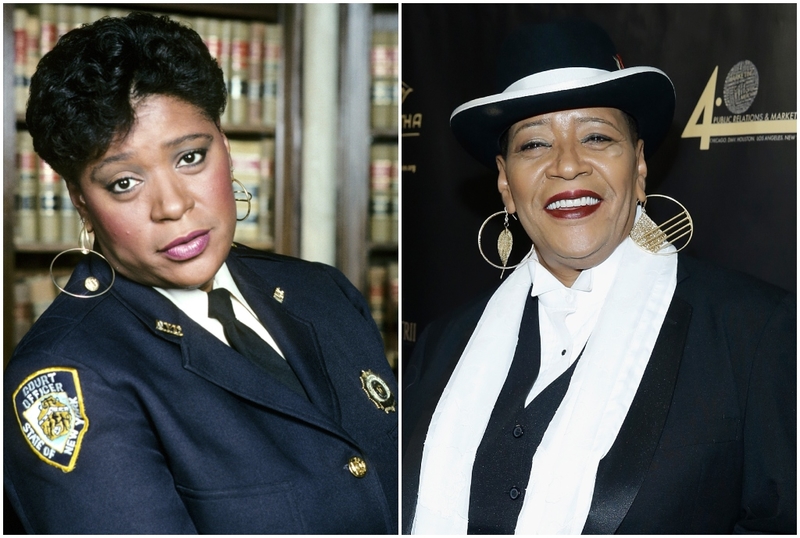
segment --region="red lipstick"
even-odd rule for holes
[[[578,219],[586,217],[594,213],[600,206],[602,202],[602,197],[594,191],[579,189],[581,190],[564,191],[553,196],[546,201],[544,209],[548,214],[556,218],[565,219]]]

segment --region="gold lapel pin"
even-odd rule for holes
[[[279,287],[278,287],[274,289],[273,298],[280,303],[282,303],[283,302],[285,295],[284,291]]]
[[[178,325],[166,322],[160,320],[156,320],[156,330],[169,334],[181,337],[183,336],[182,327]]]

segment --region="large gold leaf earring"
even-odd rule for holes
[[[650,194],[642,204],[642,213],[630,232],[631,239],[641,248],[653,254],[667,255],[676,253],[686,247],[693,237],[693,221],[687,209],[675,199],[661,194]],[[676,215],[660,224],[656,224],[646,213],[645,206],[649,198],[661,198],[669,200],[678,205],[680,210]],[[674,251],[660,252],[686,236],[685,243]]]
[[[50,265],[50,273],[51,279],[55,286],[62,292],[73,297],[84,299],[97,297],[106,293],[110,290],[114,283],[116,274],[114,268],[102,254],[92,249],[89,234],[86,228],[85,221],[82,220],[82,224],[79,236],[80,247],[67,249],[57,254],[53,259]],[[97,277],[90,275],[84,281],[84,288],[92,294],[81,295],[70,292],[60,286],[57,281],[53,273],[53,268],[56,260],[66,252],[80,251],[83,255],[95,254],[108,264],[111,271],[111,281],[106,288],[98,293],[94,293],[100,288],[100,282]]]
[[[505,207],[504,210],[491,215],[484,221],[479,230],[478,235],[478,245],[479,251],[484,260],[492,266],[501,270],[501,274],[500,278],[502,278],[506,269],[513,269],[520,265],[528,256],[514,266],[508,267],[507,265],[513,246],[513,236],[509,228],[509,215]],[[498,265],[489,260],[482,250],[482,234],[485,227],[490,220],[499,215],[504,215],[504,227],[498,236],[497,245],[497,249],[502,265]]]

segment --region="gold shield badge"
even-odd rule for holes
[[[396,400],[387,383],[378,376],[369,370],[362,372],[360,377],[362,388],[369,398],[378,408],[388,414],[390,412],[396,412]]]

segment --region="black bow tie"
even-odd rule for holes
[[[221,322],[226,339],[232,348],[265,370],[281,382],[299,394],[306,397],[306,393],[288,362],[283,358],[266,342],[251,329],[235,317],[229,291],[224,288],[217,288],[208,293],[209,305],[208,316]]]

